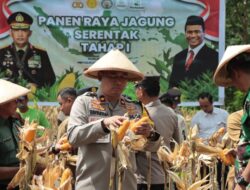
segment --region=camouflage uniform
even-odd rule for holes
[[[4,167],[9,166],[18,167],[19,165],[19,161],[17,157],[16,159],[16,154],[18,153],[19,131],[20,124],[18,120],[12,118],[8,119],[4,119],[0,118],[0,156],[1,154],[0,161],[0,167]],[[11,180],[12,179],[7,179],[9,180],[0,180],[0,189],[6,189],[6,187]]]
[[[237,155],[235,164],[236,172],[236,177],[242,176],[241,175],[243,171],[247,165],[249,161],[250,157],[250,90],[247,94],[244,105],[243,115],[241,119],[242,131],[241,130],[240,140],[238,144],[237,151]]]

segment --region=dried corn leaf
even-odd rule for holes
[[[167,170],[168,173],[170,178],[176,183],[178,190],[186,190],[186,186],[184,182],[176,173],[169,170]]]
[[[24,166],[22,167],[21,167],[12,179],[10,183],[9,184],[10,186],[14,188],[15,187],[19,185],[19,183],[21,183],[25,178],[25,166]]]

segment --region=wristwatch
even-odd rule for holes
[[[249,182],[246,181],[243,176],[239,176],[239,178],[238,176],[236,181],[238,182],[236,183],[242,186],[247,187],[249,183]]]

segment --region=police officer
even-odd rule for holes
[[[20,86],[2,79],[0,79],[0,156],[0,189],[6,189],[9,183],[19,169],[19,161],[16,156],[18,152],[18,148],[20,123],[17,119],[12,116],[16,113],[17,104],[16,99],[20,96],[26,95],[29,91],[29,90]]]
[[[108,190],[110,179],[117,173],[111,169],[112,163],[112,148],[109,126],[119,127],[126,118],[123,114],[128,113],[129,117],[132,118],[139,116],[142,112],[142,108],[140,105],[128,100],[121,95],[128,81],[135,81],[142,80],[143,75],[124,54],[117,50],[112,50],[95,62],[91,67],[83,72],[86,76],[100,80],[100,86],[96,93],[90,92],[77,97],[71,110],[68,128],[68,138],[71,145],[78,148],[78,159],[76,169],[76,189],[97,189]],[[136,190],[136,179],[134,173],[136,169],[135,164],[135,157],[134,152],[130,152],[130,160],[132,164],[124,172],[121,185],[123,189]],[[147,123],[143,123],[135,133],[149,137],[150,143],[148,143],[148,149],[156,151],[159,145],[158,138],[159,137],[156,133],[151,131],[152,128]],[[114,187],[117,188],[117,187],[114,183]]]
[[[52,85],[55,81],[55,74],[51,65],[50,60],[46,51],[34,46],[29,43],[29,38],[33,32],[29,29],[33,21],[32,17],[27,14],[23,12],[16,12],[9,16],[7,21],[10,26],[10,35],[13,39],[13,43],[4,48],[0,49],[0,73],[3,72],[5,77],[11,80],[16,83],[23,79],[27,80],[28,82],[40,87],[48,85]]]

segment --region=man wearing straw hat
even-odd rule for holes
[[[241,133],[240,138],[237,149],[237,153],[235,165],[236,171],[236,183],[235,190],[245,189],[249,186],[250,178],[250,161],[249,163],[250,157],[250,45],[237,45],[233,46],[228,46],[215,72],[214,76],[214,80],[217,85],[226,87],[231,86],[235,87],[241,91],[246,93],[246,96],[243,109],[243,115],[241,119]]]
[[[139,81],[143,79],[143,75],[124,54],[117,50],[112,50],[96,61],[91,67],[83,72],[86,76],[100,80],[100,86],[96,93],[91,92],[80,96],[74,102],[70,115],[68,130],[68,138],[71,145],[78,148],[78,157],[76,169],[76,189],[101,190],[106,190],[110,189],[110,178],[113,178],[113,186],[116,190],[118,184],[123,190],[136,190],[136,179],[134,174],[136,169],[135,162],[135,156],[133,152],[130,152],[129,157],[131,164],[124,172],[120,182],[116,181],[116,171],[110,168],[113,166],[112,157],[112,147],[110,135],[110,126],[119,127],[126,118],[123,114],[127,113],[130,119],[140,116],[143,107],[128,100],[121,95],[128,81]],[[136,134],[150,137],[147,148],[156,151],[159,145],[159,136],[157,133],[153,132],[151,126],[145,122],[136,130]]]
[[[20,122],[12,116],[16,113],[17,105],[16,99],[20,96],[26,95],[29,91],[29,90],[20,86],[5,80],[0,79],[0,156],[1,154],[0,161],[0,189],[7,189],[8,184],[14,176],[19,169],[19,160],[15,157],[18,152],[19,132]]]

